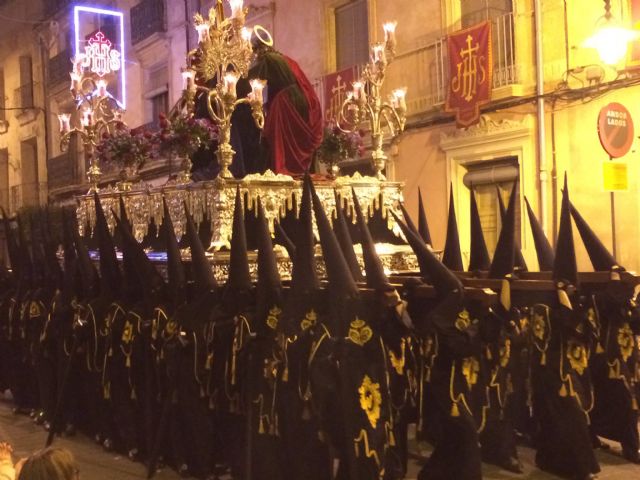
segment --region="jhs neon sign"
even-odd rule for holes
[[[85,48],[85,56],[82,65],[84,68],[88,68],[92,72],[101,77],[114,71],[118,71],[121,67],[121,59],[120,52],[112,47],[112,42],[104,36],[103,32],[99,31],[87,41],[88,45]]]

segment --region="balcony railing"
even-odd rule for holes
[[[73,157],[67,152],[49,159],[47,165],[47,171],[48,187],[51,189],[59,188],[73,184],[76,180],[75,175],[76,166]]]
[[[64,82],[69,81],[69,73],[72,67],[71,60],[73,55],[71,49],[66,49],[50,59],[48,63],[48,85],[50,86],[57,85]]]
[[[46,182],[31,182],[10,187],[10,195],[11,211],[15,212],[16,211],[23,207],[40,205],[46,202],[48,193],[47,184]]]
[[[21,108],[26,109],[34,107],[34,88],[33,84],[25,84],[15,89],[14,94],[14,106],[17,108]]]
[[[166,31],[165,20],[165,0],[143,0],[131,9],[130,13],[131,17],[131,30],[132,44],[137,44],[154,33]]]
[[[447,40],[445,36],[435,41],[413,50],[399,54],[388,70],[387,77],[385,84],[389,88],[396,88],[400,86],[408,86],[407,102],[409,114],[420,113],[438,106],[445,102],[449,83],[449,70]],[[492,18],[493,79],[493,89],[519,83],[519,73],[516,62],[515,54],[513,12]]]

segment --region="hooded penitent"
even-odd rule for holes
[[[114,244],[98,194],[96,192],[94,197],[96,214],[95,234],[97,237],[100,256],[99,266],[100,272],[100,288],[101,296],[111,298],[120,294],[122,282],[122,278],[117,259]]]
[[[282,245],[286,250],[289,256],[292,261],[295,256],[295,245],[286,232],[279,221],[274,222],[275,235],[274,239],[276,244]]]
[[[169,209],[165,198],[163,198],[163,220],[162,227],[164,235],[167,254],[168,284],[168,292],[172,305],[173,312],[187,301],[186,286],[186,276],[179,249]]]
[[[334,232],[340,245],[345,259],[349,267],[352,276],[355,281],[359,281],[362,280],[362,272],[355,253],[352,240],[340,199],[338,193],[334,191],[334,195],[336,206],[336,219],[334,223]]]
[[[423,204],[423,200],[420,188],[418,188],[418,202],[419,200],[418,209],[418,232],[420,236],[426,244],[432,245],[432,243],[426,215],[426,212]],[[404,217],[407,219],[407,216]]]
[[[228,299],[228,295],[237,294],[246,294],[251,291],[252,286],[247,253],[247,245],[244,218],[244,210],[242,198],[239,187],[237,187],[236,192],[233,221],[229,269],[229,275],[226,283],[225,300]]]
[[[540,271],[550,271],[553,269],[554,257],[554,253],[552,248],[526,197],[525,196],[525,201],[527,209],[535,247]]]
[[[558,235],[556,243],[556,252],[553,270],[553,279],[557,282],[568,283],[572,285],[577,285],[577,266],[571,221],[570,204],[566,172],[565,174],[561,211]]]
[[[571,213],[584,244],[593,267],[595,271],[625,270],[618,263],[578,211],[573,204],[570,204]]]
[[[517,270],[523,271],[527,271],[528,269],[520,248],[519,242],[516,238],[515,243],[515,258],[514,263]],[[504,221],[506,210],[502,198],[499,187],[496,186],[498,203],[500,211],[501,221]],[[517,189],[512,188],[512,195],[517,193]]]
[[[187,205],[185,203],[184,207],[186,219],[186,235],[191,254],[191,266],[194,285],[194,299],[217,288],[217,283],[212,270],[203,245],[198,234],[196,227]]]
[[[485,271],[489,269],[491,263],[484,236],[474,192],[472,186],[470,189],[470,240],[470,259],[468,269],[470,272],[477,271]]]
[[[508,207],[502,219],[502,227],[489,273],[489,278],[504,278],[505,276],[513,273],[515,258],[515,209],[517,181],[514,184]]]
[[[456,271],[464,271],[461,253],[458,229],[456,219],[453,191],[452,184],[450,190],[449,208],[446,238],[442,261],[445,266],[451,270]]]

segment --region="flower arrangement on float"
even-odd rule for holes
[[[363,142],[363,138],[365,134],[364,130],[350,131],[345,131],[335,122],[329,122],[325,127],[322,141],[315,153],[315,158],[321,163],[327,166],[330,176],[334,178],[339,174],[339,162],[362,157],[366,149]]]

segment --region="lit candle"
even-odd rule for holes
[[[181,73],[183,81],[183,90],[192,92],[196,90],[195,77],[195,71],[188,68],[184,68]]]
[[[246,42],[250,42],[251,40],[252,34],[252,30],[246,27],[243,27],[241,31],[241,35],[243,40]]]
[[[383,24],[383,28],[385,35],[385,43],[391,48],[395,47],[396,41],[395,35],[395,31],[397,24],[396,20],[391,22],[387,22]]]
[[[84,127],[88,127],[92,125],[93,123],[93,112],[91,109],[87,109],[83,111],[83,115],[81,121],[82,126]]]
[[[70,74],[71,80],[71,85],[70,89],[73,91],[77,91],[80,87],[81,75],[75,72],[71,72]]]
[[[407,88],[406,87],[397,89],[392,92],[393,102],[393,107],[397,109],[401,112],[406,111],[406,96]]]
[[[252,99],[256,101],[261,104],[263,103],[263,91],[266,84],[266,80],[256,79],[252,79],[250,83],[252,90]]]
[[[227,72],[224,76],[223,92],[230,95],[234,97],[236,96],[236,86],[238,79],[238,75],[234,72]]]
[[[58,117],[60,124],[60,132],[64,134],[69,132],[70,130],[70,114],[59,114]]]
[[[73,59],[72,61],[73,65],[73,71],[78,74],[82,74],[86,56],[83,54],[77,54]]]
[[[384,45],[380,44],[376,44],[371,47],[373,60],[374,63],[383,62],[383,64],[386,60],[385,51]]]
[[[195,26],[198,34],[198,39],[199,43],[207,42],[210,38],[209,33],[209,29],[210,25],[209,22],[204,22]]]
[[[357,81],[352,83],[353,89],[353,99],[357,101],[365,98],[364,83],[360,81]]]
[[[97,89],[96,89],[98,97],[103,97],[107,96],[107,81],[103,79],[101,79],[96,82],[96,85]]]
[[[243,16],[243,0],[229,0],[229,4],[231,8],[231,17],[235,19],[244,17]]]

